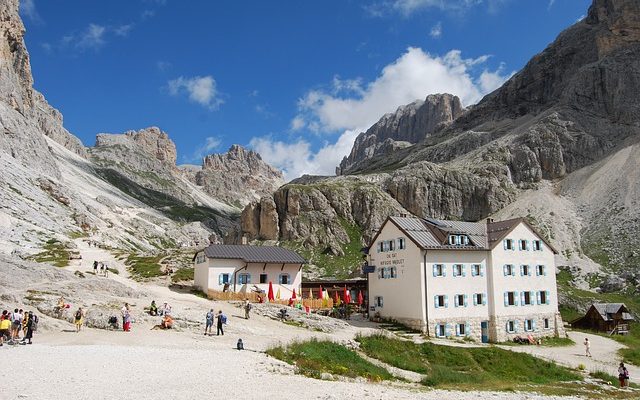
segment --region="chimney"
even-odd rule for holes
[[[241,244],[243,245],[247,245],[247,239],[246,235],[243,235],[241,239]]]

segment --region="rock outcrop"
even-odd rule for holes
[[[425,100],[419,100],[415,102],[398,108],[396,112],[384,115],[381,119],[365,132],[359,134],[349,155],[342,160],[340,166],[336,168],[336,175],[346,174],[356,169],[361,162],[376,156],[382,156],[390,154],[397,150],[420,142],[437,131],[447,126],[463,113],[464,109],[458,97],[448,94],[428,95]]]
[[[263,196],[271,194],[284,183],[283,172],[264,162],[258,153],[246,149],[238,145],[232,145],[226,154],[214,154],[206,156],[203,161],[202,169],[196,173],[195,183],[203,188],[205,192],[214,197],[241,208],[252,201],[259,199]]]

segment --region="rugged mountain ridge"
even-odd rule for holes
[[[430,135],[448,125],[460,116],[465,111],[458,96],[447,94],[427,95],[426,100],[419,100],[407,105],[401,106],[393,113],[386,114],[365,132],[360,133],[356,138],[352,149],[349,155],[345,157],[336,169],[336,175],[348,174],[352,170],[357,169],[358,165],[364,161],[375,156],[383,156],[392,153],[398,149],[408,147],[421,141]]]
[[[414,145],[397,147],[392,152],[361,159],[346,169],[353,177],[308,177],[280,188],[273,197],[280,227],[279,238],[286,241],[294,237],[284,225],[298,209],[295,233],[311,245],[344,246],[339,217],[353,222],[368,219],[381,220],[402,208],[421,217],[476,220],[495,214],[499,218],[523,216],[539,227],[562,251],[558,264],[573,266],[585,273],[597,271],[596,260],[608,273],[614,268],[633,268],[640,259],[633,249],[638,247],[639,226],[625,221],[638,221],[638,213],[633,206],[640,199],[637,180],[621,180],[613,171],[612,164],[619,164],[631,171],[632,150],[640,135],[640,2],[629,0],[594,0],[586,18],[568,29],[501,87],[447,125],[436,130]],[[333,202],[343,179],[354,179],[371,188],[370,209],[362,210],[351,207],[354,203],[348,198]],[[255,221],[262,221],[262,208],[252,204],[244,210],[242,226],[246,236],[260,238],[260,225],[256,236]],[[327,203],[339,216],[329,221],[318,216]],[[333,235],[317,234],[308,228],[319,223],[331,228]],[[396,204],[398,208],[379,207],[382,198]],[[364,242],[371,237],[374,228],[364,225]],[[360,152],[362,143],[356,143],[352,154]],[[599,179],[605,179],[608,185],[593,185]],[[292,191],[306,194],[295,198],[289,195]],[[405,133],[398,133],[390,139],[405,137]],[[619,235],[630,238],[619,244]]]

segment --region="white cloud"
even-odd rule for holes
[[[126,37],[129,33],[133,27],[133,24],[124,24],[113,28],[113,32],[117,35],[122,37]]]
[[[483,56],[473,59],[463,59],[459,50],[453,50],[442,56],[431,55],[418,48],[409,48],[404,54],[392,63],[383,68],[381,75],[374,81],[364,85],[360,82],[359,89],[346,94],[336,87],[336,78],[328,90],[310,90],[298,103],[299,112],[291,123],[292,127],[302,128],[302,120],[307,129],[328,132],[370,126],[386,113],[393,112],[398,106],[409,103],[433,93],[449,93],[459,96],[465,105],[474,104],[487,92],[486,88],[505,81],[508,76],[502,73],[502,68],[495,71],[485,71],[484,78],[473,79],[471,71],[488,60],[489,56]]]
[[[217,109],[224,101],[219,98],[215,81],[212,76],[198,76],[190,78],[181,77],[168,82],[168,87],[170,95],[177,95],[181,93],[187,93],[190,100],[212,110]]]
[[[302,129],[306,124],[304,118],[301,116],[297,116],[292,119],[292,120],[290,124],[290,129],[293,131],[298,131]]]
[[[96,49],[100,47],[106,42],[104,37],[107,29],[103,26],[96,24],[91,23],[80,35],[77,39],[76,47],[83,49]]]
[[[549,0],[548,3],[548,7],[546,8],[551,9],[555,2],[555,0]]]
[[[204,143],[197,147],[194,151],[191,158],[184,158],[184,162],[201,162],[204,157],[213,153],[218,149],[222,142],[220,138],[211,136],[206,138]]]
[[[442,26],[441,22],[438,22],[437,24],[432,27],[429,35],[434,38],[440,38],[442,35]]]
[[[168,70],[172,67],[172,64],[169,62],[160,60],[156,62],[156,67],[160,72],[164,72]]]
[[[396,0],[390,5],[393,9],[400,12],[405,15],[408,15],[421,9],[434,8],[445,10],[465,10],[475,5],[481,4],[483,0]]]
[[[39,14],[36,9],[35,0],[21,0],[19,6],[19,10],[20,14],[27,17],[32,21],[37,23],[42,22],[41,18]]]

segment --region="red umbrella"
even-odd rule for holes
[[[291,298],[291,299],[295,299],[297,298],[295,289],[294,287],[293,292]]]
[[[268,294],[268,300],[270,301],[274,301],[274,295],[272,283],[273,282],[269,281]]]
[[[357,301],[359,306],[361,306],[363,303],[363,299],[364,301],[363,296],[361,289],[358,294]]]
[[[323,298],[323,290],[322,285],[320,285],[319,290],[319,299],[322,300]]]
[[[338,304],[339,302],[339,295],[337,290],[334,294],[335,294],[334,299],[335,303]]]
[[[348,293],[346,286],[345,286],[343,290],[343,299],[345,303],[350,303]]]
[[[351,303],[352,301],[351,293],[350,289],[347,293],[347,299],[348,301],[346,302]]]

